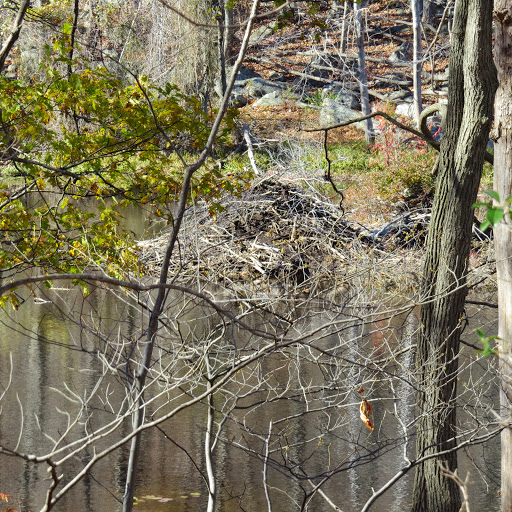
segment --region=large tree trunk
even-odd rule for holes
[[[494,187],[503,200],[512,195],[512,51],[512,6],[508,0],[496,0],[495,16],[495,60],[498,71],[499,87],[496,97],[495,122]],[[495,229],[495,247],[497,266],[499,317],[499,335],[502,340],[500,350],[501,394],[502,416],[510,424],[512,407],[512,249],[512,221],[506,217]],[[502,512],[512,512],[512,428],[506,428],[502,434],[501,476],[502,484]]]
[[[466,294],[465,278],[471,239],[473,214],[472,209],[478,190],[491,121],[496,80],[491,47],[492,0],[457,0],[454,28],[452,38],[447,116],[443,126],[438,178],[427,245],[427,252],[424,270],[423,296],[426,301],[421,310],[422,331],[419,337],[416,363],[420,389],[418,400],[417,457],[434,456],[418,466],[415,478],[413,505],[413,512],[458,512],[460,505],[460,493],[455,483],[442,475],[441,465],[446,465],[453,471],[457,466],[456,443],[456,389],[460,332]]]

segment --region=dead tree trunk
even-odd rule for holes
[[[508,0],[496,0],[495,17],[495,60],[498,72],[499,86],[496,97],[495,119],[494,187],[503,200],[512,194],[512,73],[512,54],[509,50],[512,46],[512,8]],[[512,220],[506,217],[495,229],[495,249],[497,265],[499,316],[499,334],[501,341],[500,351],[501,403],[503,420],[510,424],[512,408],[512,324],[510,320],[512,316]],[[512,512],[512,429],[508,427],[502,431],[501,475],[502,487],[501,491],[503,512]]]
[[[411,5],[413,24],[413,88],[414,112],[416,125],[419,127],[419,122],[422,109],[422,84],[421,80],[422,64],[421,31],[420,21],[421,13],[421,0],[411,0]]]
[[[360,5],[356,0],[353,5],[355,22],[356,41],[358,54],[358,57],[360,96],[361,106],[363,115],[367,115],[370,114],[370,109],[369,96],[367,82],[366,62],[365,57],[364,35],[361,9],[364,7],[364,0],[361,0]],[[365,128],[366,141],[369,146],[375,143],[375,135],[373,127],[373,122],[371,118],[364,120]]]
[[[417,467],[414,487],[413,512],[458,512],[460,505],[460,491],[455,483],[442,475],[441,463],[453,471],[457,467],[456,442],[456,389],[461,322],[467,290],[465,279],[472,232],[472,207],[478,190],[491,121],[496,81],[491,46],[492,0],[458,0],[452,38],[447,116],[443,128],[438,177],[427,246],[427,252],[423,276],[423,295],[425,302],[421,311],[422,332],[419,337],[416,362],[420,391],[418,399],[417,456],[435,455]]]

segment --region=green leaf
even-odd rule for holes
[[[491,190],[487,190],[485,193],[491,197],[498,202],[500,202],[500,198],[499,194],[495,191]]]
[[[486,231],[491,224],[490,222],[486,221],[485,221],[480,224],[480,230],[482,231]]]
[[[488,202],[487,203],[479,202],[475,202],[474,204],[473,202],[472,208],[484,207],[487,208],[492,208],[492,204]]]
[[[492,336],[486,337],[482,329],[478,328],[476,332],[479,339],[484,348],[478,351],[482,356],[497,355],[498,351],[491,348],[491,342],[502,339],[497,336]]]
[[[492,209],[488,209],[486,217],[487,217],[487,220],[490,224],[495,225],[499,223],[503,218],[505,214],[504,209],[502,208],[490,208]]]

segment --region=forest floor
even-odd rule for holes
[[[278,79],[289,83],[293,91],[307,91],[306,106],[301,102],[290,101],[281,105],[262,107],[250,104],[240,110],[240,122],[249,125],[252,134],[263,146],[267,143],[302,143],[320,146],[323,142],[323,134],[303,131],[319,127],[319,113],[322,102],[322,87],[330,82],[343,83],[357,95],[357,86],[353,66],[356,50],[352,38],[348,36],[346,48],[341,46],[343,12],[332,9],[332,3],[320,3],[309,12],[305,12],[250,47],[246,65],[267,80]],[[328,144],[335,154],[333,159],[343,159],[345,163],[334,168],[335,179],[343,191],[345,212],[356,214],[358,221],[375,225],[391,219],[395,212],[394,203],[411,201],[415,207],[420,196],[428,203],[433,181],[428,174],[435,158],[421,155],[426,151],[425,145],[394,128],[375,119],[378,135],[375,147],[363,149],[364,132],[352,126],[329,131]],[[390,56],[404,44],[412,44],[412,31],[411,16],[406,6],[400,2],[377,1],[370,4],[364,11],[367,34],[366,46],[368,86],[376,95],[409,93],[412,85],[411,62],[391,61]],[[447,32],[441,29],[436,35],[430,28],[425,33],[422,49],[426,52],[424,66],[424,104],[439,102],[446,94],[433,79],[446,72],[448,64],[447,50],[449,43]],[[393,114],[394,106],[371,96],[373,110],[382,110]],[[316,88],[300,76],[303,71],[319,75],[319,81]],[[313,60],[326,66],[320,70],[309,67]],[[347,14],[348,24],[345,30],[352,31],[350,8]],[[364,157],[367,161],[365,173],[359,172]],[[395,84],[383,81],[382,76],[399,81]],[[403,116],[399,119],[408,125],[413,121]],[[356,168],[351,173],[350,163],[357,160]],[[256,26],[257,31],[265,28],[265,21]],[[413,168],[415,161],[419,164],[420,170]]]
[[[292,100],[273,106],[260,106],[250,103],[239,110],[239,125],[247,124],[254,139],[256,174],[251,187],[239,198],[227,197],[222,203],[223,210],[213,219],[206,209],[195,208],[185,221],[186,234],[181,241],[183,250],[174,270],[190,277],[201,275],[209,282],[240,292],[269,290],[277,284],[295,294],[322,295],[326,287],[335,293],[358,281],[361,288],[369,285],[384,294],[410,296],[418,291],[425,240],[435,179],[432,172],[437,156],[436,151],[387,122],[376,120],[377,138],[373,147],[366,146],[363,132],[352,125],[330,131],[326,143],[323,133],[306,131],[318,127],[322,84],[317,89],[309,87],[307,102]],[[339,23],[330,27],[328,40],[316,38],[316,29],[305,16],[303,22],[291,24],[250,48],[247,66],[269,80],[280,70],[279,80],[289,80],[291,87],[298,87],[297,77],[311,59],[311,53],[321,40],[324,53],[333,54],[339,50]],[[367,9],[367,24],[373,30],[367,46],[369,87],[382,93],[404,92],[405,87],[379,83],[379,76],[393,76],[405,80],[410,79],[411,65],[391,63],[388,57],[405,42],[412,42],[411,20],[397,2],[394,9],[383,2],[375,2]],[[429,45],[436,39],[431,58],[425,61],[423,70],[432,80],[425,80],[425,104],[437,102],[442,98],[434,90],[434,77],[447,70],[447,36],[431,32]],[[473,285],[493,272],[492,249],[489,240],[476,237],[471,255],[472,267],[481,269],[472,278]],[[150,267],[158,261],[159,246],[166,242],[164,237],[141,247],[143,259]],[[246,157],[226,164],[234,171],[252,167]],[[394,114],[393,105],[375,100],[371,108]],[[492,185],[492,169],[485,167],[483,190]],[[331,163],[331,179],[343,198],[325,178],[328,163],[326,154]],[[334,70],[322,75],[324,80],[343,80]],[[328,23],[329,8],[315,13]],[[404,115],[401,122],[412,124]]]

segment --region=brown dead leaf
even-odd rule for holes
[[[371,412],[372,412],[372,408],[369,402],[365,399],[363,399],[360,406],[360,417],[364,424],[373,432],[374,428],[373,424],[370,418]]]

